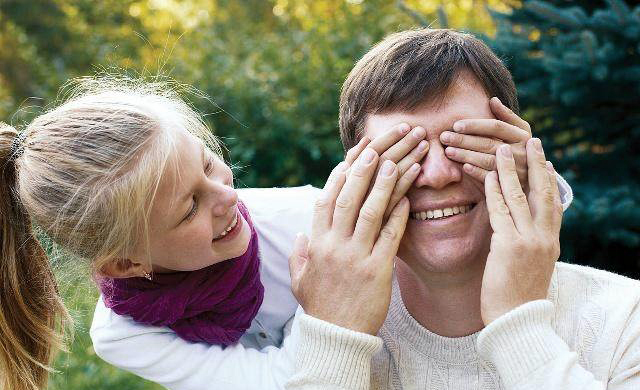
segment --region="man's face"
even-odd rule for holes
[[[421,164],[421,172],[406,196],[410,201],[410,218],[397,255],[416,272],[454,272],[469,269],[482,269],[489,249],[491,233],[488,213],[486,209],[483,184],[473,179],[464,172],[461,164],[447,158],[439,137],[444,130],[451,130],[457,120],[469,118],[493,118],[489,105],[489,98],[478,81],[471,73],[462,71],[441,104],[424,105],[410,112],[393,112],[371,115],[366,120],[366,135],[374,138],[398,123],[405,122],[412,126],[420,126],[426,129],[430,150]],[[458,214],[445,216],[457,210]]]

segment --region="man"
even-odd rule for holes
[[[315,210],[311,241],[299,237],[291,261],[293,291],[306,312],[300,319],[300,342],[297,371],[289,384],[289,388],[366,389],[640,389],[640,284],[636,281],[594,269],[558,263],[561,210],[554,179],[546,181],[544,154],[538,140],[523,135],[529,126],[517,116],[516,92],[507,69],[485,45],[471,36],[448,30],[427,29],[393,34],[372,49],[357,64],[342,86],[340,128],[345,149],[352,148],[363,135],[372,138],[391,125],[402,122],[425,128],[430,147],[414,185],[383,227],[383,218],[394,180],[376,174],[364,157],[354,162],[348,175],[342,166],[334,171]],[[493,155],[482,168],[464,164],[473,152],[445,146],[452,144]],[[369,159],[377,162],[384,154],[368,151]],[[399,244],[394,270],[392,257]],[[492,133],[494,140],[477,138]],[[410,216],[405,229],[401,217]]]

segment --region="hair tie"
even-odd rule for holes
[[[9,160],[14,161],[18,159],[22,155],[24,151],[24,140],[26,139],[27,133],[26,131],[22,131],[15,137],[12,142],[10,155]]]

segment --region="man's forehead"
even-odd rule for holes
[[[394,126],[401,123],[408,123],[411,127],[420,126],[424,128],[427,132],[427,138],[437,138],[442,131],[449,130],[457,120],[476,118],[493,118],[489,105],[489,98],[483,94],[475,97],[468,95],[463,99],[457,99],[449,100],[438,106],[424,106],[412,111],[399,111],[380,114],[369,115],[365,123],[365,135],[374,138],[389,130]]]
[[[390,129],[395,125],[404,122],[412,126],[423,126],[427,131],[427,138],[436,138],[440,132],[451,128],[454,122],[461,119],[480,118],[493,118],[489,104],[490,99],[479,80],[469,71],[463,69],[458,75],[445,94],[440,98],[426,99],[424,103],[411,110],[387,110],[381,113],[369,115],[365,122],[365,134],[371,137],[375,137]]]

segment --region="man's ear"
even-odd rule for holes
[[[140,277],[144,277],[146,273],[150,273],[150,266],[134,262],[129,259],[114,259],[105,263],[98,271],[99,275],[111,278],[121,278]]]

